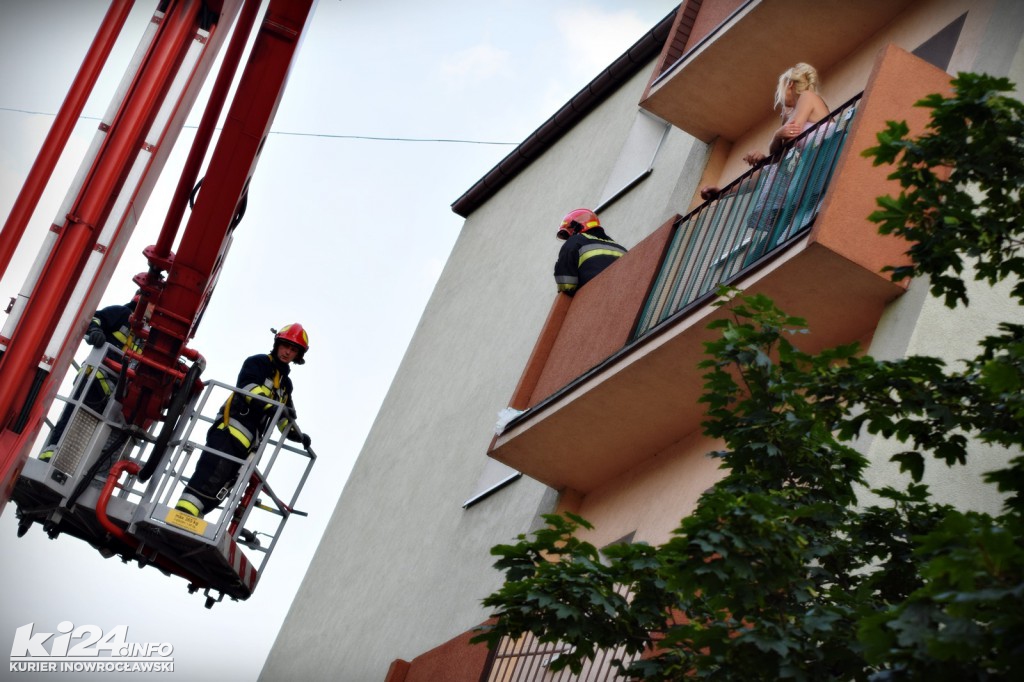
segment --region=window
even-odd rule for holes
[[[519,479],[523,474],[495,460],[488,458],[485,463],[473,495],[462,504],[463,508],[467,508],[481,501],[506,486]]]
[[[652,172],[655,158],[669,129],[668,123],[638,108],[636,118],[609,176],[595,211],[598,213],[634,187]]]

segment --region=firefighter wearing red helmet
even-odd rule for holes
[[[563,219],[556,234],[557,238],[565,241],[560,250],[554,269],[554,274],[557,290],[570,296],[628,251],[627,249],[612,240],[601,227],[599,218],[592,210],[581,208],[569,212]]]
[[[304,355],[309,346],[308,335],[301,324],[295,323],[283,327],[274,335],[275,343],[274,349],[275,353],[280,343],[285,343],[293,345],[298,350],[298,354],[294,360],[295,364],[304,364]]]
[[[293,323],[272,331],[275,335],[271,353],[252,355],[243,362],[236,384],[240,391],[232,393],[219,412],[222,418],[213,424],[207,432],[206,446],[215,452],[203,451],[188,485],[176,506],[178,510],[200,518],[217,507],[229,492],[241,465],[218,454],[223,453],[244,461],[263,439],[277,410],[277,405],[255,398],[259,396],[284,404],[287,408],[277,425],[289,440],[300,441],[308,450],[311,441],[307,434],[298,434],[289,421],[295,414],[292,396],[293,386],[289,375],[291,363],[302,364],[309,347],[308,335],[301,324]]]

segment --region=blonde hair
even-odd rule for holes
[[[804,63],[798,63],[780,75],[775,95],[774,106],[781,107],[784,118],[786,113],[785,96],[789,83],[793,83],[795,92],[798,96],[807,90],[818,94],[819,80],[817,70],[811,65]]]

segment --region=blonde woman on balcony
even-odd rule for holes
[[[780,75],[775,96],[775,106],[782,108],[783,125],[775,131],[769,149],[769,155],[777,154],[786,143],[797,137],[830,113],[827,105],[818,92],[819,82],[818,74],[815,68],[805,63],[798,63]],[[753,151],[744,156],[744,161],[753,166],[763,161],[766,155],[758,151]]]
[[[767,154],[757,150],[749,152],[742,158],[751,166],[762,164],[768,157],[780,155],[786,145],[829,114],[828,106],[819,93],[819,77],[815,68],[805,63],[799,63],[780,74],[775,95],[775,107],[781,107],[783,123],[774,133]],[[785,178],[776,177],[779,166],[778,161],[766,166],[763,172],[769,174],[757,185],[763,189],[750,219],[758,220],[766,207],[773,207],[776,213],[788,183]],[[717,186],[705,186],[700,193],[703,200],[709,201],[719,197],[721,192]],[[761,227],[766,230],[771,224]]]

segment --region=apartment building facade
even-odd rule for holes
[[[699,359],[717,309],[710,305],[719,282],[769,295],[787,312],[807,318],[811,332],[800,346],[809,351],[858,340],[876,358],[925,353],[954,359],[972,354],[972,344],[1011,310],[1008,298],[997,291],[974,291],[970,310],[950,311],[930,298],[922,282],[893,283],[880,267],[901,262],[905,244],[879,234],[867,219],[877,196],[894,191],[885,171],[860,155],[888,120],[905,120],[920,132],[928,114],[912,105],[928,92],[948,92],[951,73],[977,70],[1024,82],[1024,10],[1014,0],[686,0],[452,205],[466,220],[263,671],[262,679],[479,680],[500,664],[484,647],[467,645],[473,628],[489,616],[479,603],[501,581],[488,550],[538,526],[540,513],[572,510],[595,524],[585,539],[598,546],[625,539],[662,543],[720,474],[706,454],[718,445],[701,434]],[[798,61],[813,64],[822,76],[822,96],[833,110],[788,159],[796,169],[779,189],[785,208],[769,230],[757,229],[757,197],[769,191],[741,160],[746,151],[766,148],[779,119],[770,102],[778,74]],[[594,207],[610,234],[630,251],[572,298],[555,293],[550,269],[559,244],[552,238],[560,215],[577,206]],[[992,511],[998,503],[969,470],[929,481],[950,501]],[[886,464],[892,444],[867,438],[859,446],[874,462],[871,475],[879,481],[897,474]],[[702,203],[698,191],[706,183],[730,189],[717,200]],[[503,662],[505,674],[527,664],[513,656]],[[538,662],[536,671],[518,679],[545,679]],[[499,412],[515,416],[496,427]]]

